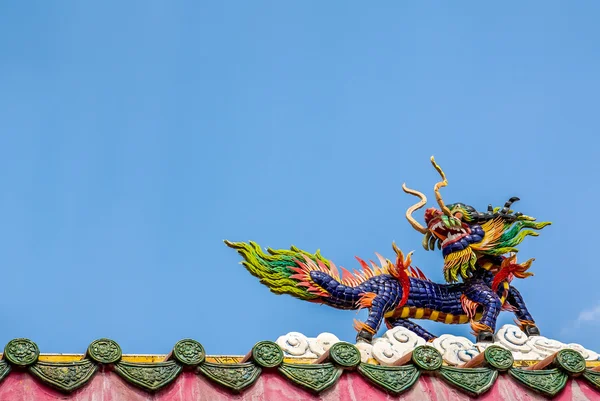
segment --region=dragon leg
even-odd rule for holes
[[[540,335],[540,331],[535,322],[533,318],[529,312],[526,306],[522,296],[518,290],[514,287],[510,286],[508,293],[507,301],[515,308],[514,312],[519,324],[520,328],[529,336]]]
[[[407,319],[401,318],[386,318],[386,324],[388,328],[399,327],[397,326],[403,327],[411,331],[417,335],[423,338],[428,342],[434,340],[436,337],[421,326]]]
[[[495,331],[496,321],[501,310],[502,304],[500,299],[496,293],[489,287],[482,282],[475,282],[466,285],[464,295],[470,301],[482,307],[482,312],[481,319],[477,322],[471,318],[471,326],[478,342],[493,342],[493,336]]]
[[[390,297],[388,293],[378,294],[371,292],[367,292],[362,294],[358,304],[361,308],[365,307],[369,308],[369,312],[367,320],[364,322],[355,321],[354,327],[358,332],[356,340],[371,342],[373,337],[377,332],[383,320],[384,314],[394,309],[394,307],[397,302],[397,295]]]

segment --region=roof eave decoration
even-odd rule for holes
[[[411,388],[422,375],[433,375],[470,396],[478,396],[489,390],[500,375],[507,375],[520,385],[547,396],[556,396],[565,386],[569,378],[582,377],[600,392],[600,367],[586,368],[586,362],[579,352],[569,349],[560,350],[532,366],[524,368],[514,367],[513,353],[502,347],[493,344],[472,360],[460,366],[445,366],[440,352],[430,345],[418,346],[391,366],[384,366],[361,362],[361,354],[357,347],[349,343],[339,342],[332,345],[321,357],[313,359],[311,363],[292,363],[284,360],[284,352],[275,342],[261,341],[238,363],[230,364],[207,362],[203,346],[195,340],[187,339],[179,341],[163,361],[148,363],[134,363],[122,360],[121,349],[117,343],[108,339],[100,339],[92,342],[82,360],[70,362],[57,362],[41,361],[38,346],[30,340],[20,338],[9,342],[0,361],[0,380],[4,379],[13,370],[25,370],[45,384],[65,393],[70,393],[86,385],[97,371],[106,369],[115,371],[123,380],[148,392],[156,392],[168,386],[185,370],[192,371],[233,392],[241,392],[254,384],[263,371],[277,372],[299,387],[314,393],[319,393],[335,385],[345,371],[356,371],[374,385],[389,393],[397,395]]]

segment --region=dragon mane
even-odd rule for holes
[[[551,224],[550,222],[536,222],[534,218],[520,214],[511,218],[501,215],[490,217],[482,222],[480,213],[470,206],[459,204],[447,206],[454,213],[458,212],[462,213],[462,220],[469,224],[479,224],[484,232],[483,239],[479,242],[471,244],[461,251],[449,254],[445,256],[444,274],[447,281],[457,281],[459,274],[464,279],[469,277],[471,271],[477,268],[476,262],[483,256],[499,256],[509,253],[515,253],[520,250],[516,247],[528,236],[536,236],[540,235],[534,230],[539,230]],[[494,208],[492,213],[497,215],[500,208]]]
[[[441,187],[447,186],[448,182],[443,171],[432,156],[431,162],[442,178],[434,187],[435,196],[440,209],[427,209],[426,214],[427,228],[415,220],[411,213],[426,205],[427,199],[423,193],[408,188],[403,184],[404,191],[420,198],[419,202],[407,209],[406,216],[410,224],[418,231],[425,235],[423,242],[424,249],[433,250],[437,244],[438,248],[443,249],[444,259],[444,276],[447,282],[456,282],[460,276],[463,280],[469,278],[478,267],[477,261],[481,258],[487,256],[501,256],[505,254],[518,252],[518,246],[526,236],[538,236],[537,231],[552,223],[548,222],[536,222],[535,218],[518,213],[514,213],[510,208],[520,198],[514,197],[510,198],[502,208],[489,205],[486,212],[479,212],[474,207],[461,203],[445,204],[439,191]],[[454,241],[443,241],[449,237],[439,235],[435,227],[440,227],[447,232],[452,233]],[[459,242],[455,247],[447,246],[448,242]]]

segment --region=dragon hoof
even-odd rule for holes
[[[527,336],[538,336],[540,335],[540,331],[538,327],[534,325],[526,325],[523,330]]]
[[[362,330],[357,334],[356,339],[357,343],[358,342],[360,341],[365,342],[370,344],[372,342],[373,338],[373,334],[363,330]]]
[[[487,331],[480,331],[477,335],[477,342],[493,342],[494,340],[494,336],[493,332]]]

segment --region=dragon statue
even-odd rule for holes
[[[358,257],[362,270],[351,273],[321,256],[319,251],[312,254],[292,246],[290,250],[268,250],[265,254],[256,243],[233,242],[225,241],[228,246],[237,250],[244,260],[242,264],[274,293],[291,295],[304,300],[326,304],[339,309],[354,310],[368,307],[368,319],[364,322],[354,321],[358,340],[370,342],[384,320],[388,328],[402,326],[431,342],[435,336],[409,319],[427,319],[448,324],[469,323],[478,342],[492,342],[498,315],[502,310],[513,312],[521,329],[529,336],[541,334],[520,293],[511,283],[514,277],[523,278],[533,275],[528,271],[533,259],[518,264],[516,258],[517,247],[526,236],[537,236],[539,231],[551,222],[536,222],[534,218],[512,211],[511,206],[519,198],[511,197],[502,208],[489,206],[486,212],[477,211],[474,207],[461,203],[445,204],[439,190],[448,184],[445,174],[432,157],[431,162],[442,179],[433,187],[439,209],[433,208],[426,209],[423,226],[413,216],[414,212],[426,205],[427,199],[423,193],[401,186],[406,193],[419,197],[419,201],[407,210],[406,217],[413,228],[424,235],[422,245],[427,250],[441,249],[444,260],[443,272],[446,284],[433,283],[417,268],[411,266],[411,253],[405,256],[399,248],[392,244],[396,257],[395,263],[376,254],[380,264],[371,261],[369,265]]]

